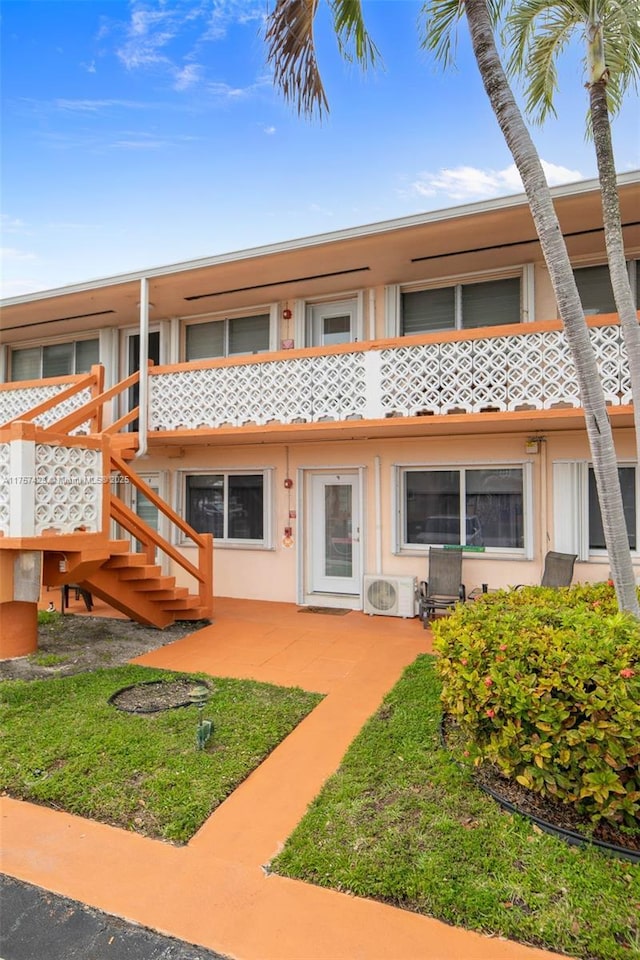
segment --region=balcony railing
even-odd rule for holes
[[[88,374],[72,375],[33,381],[19,381],[0,384],[0,426],[6,425],[17,419],[23,419],[28,413],[28,418],[39,427],[48,428],[58,421],[76,411],[102,392],[104,369],[99,365],[95,365]],[[100,428],[100,423],[87,421],[76,426],[74,433],[86,434]]]
[[[198,430],[229,426],[306,423],[499,411],[543,410],[581,406],[577,382],[563,329],[558,321],[488,328],[461,333],[435,334],[237,359],[200,361],[150,369],[150,431]],[[616,318],[596,318],[588,320],[608,403],[613,406],[628,405],[631,399],[624,349]]]

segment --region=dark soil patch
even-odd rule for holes
[[[496,794],[500,799],[513,805],[523,815],[533,817],[545,822],[558,829],[576,833],[588,840],[596,840],[604,843],[616,845],[634,852],[640,852],[640,830],[628,832],[611,823],[601,822],[594,827],[590,819],[577,812],[572,806],[550,797],[546,797],[530,790],[502,774],[496,766],[486,763],[473,770],[473,778],[481,786]],[[446,746],[455,749],[460,740],[455,723],[448,717],[443,722],[443,734]]]
[[[192,703],[191,694],[195,687],[207,687],[209,694],[213,693],[213,686],[200,679],[189,680],[185,678],[171,681],[154,681],[138,684],[124,688],[113,695],[109,702],[119,710],[134,713],[153,713],[188,706]]]
[[[207,625],[204,621],[179,621],[161,630],[139,624],[130,620],[67,614],[55,616],[49,623],[40,624],[38,634],[38,652],[30,656],[0,661],[0,680],[7,679],[29,680],[73,675],[102,668],[122,665],[134,658],[186,636]],[[46,656],[55,656],[55,663],[46,666]]]

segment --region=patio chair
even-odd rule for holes
[[[578,555],[552,551],[548,551],[545,557],[544,564],[544,568],[540,586],[545,587],[556,588],[567,587],[571,585],[574,567]],[[526,584],[518,584],[514,589],[522,588]]]
[[[548,551],[545,557],[543,575],[541,581],[541,586],[557,588],[570,586],[572,581],[574,565],[578,555],[552,551]]]
[[[461,582],[463,557],[461,549],[448,549],[429,547],[429,579],[420,583],[419,594],[419,616],[425,629],[437,611],[449,611],[457,604],[465,601],[466,597],[465,585]]]

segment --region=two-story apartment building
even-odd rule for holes
[[[11,298],[2,304],[0,422],[14,421],[102,364],[105,383],[91,386],[95,396],[142,370],[137,383],[106,394],[102,424],[67,431],[97,434],[110,424],[130,469],[197,532],[213,534],[216,595],[362,608],[364,575],[426,577],[428,546],[463,544],[466,587],[537,582],[545,552],[552,548],[578,553],[577,580],[603,579],[608,568],[579,395],[550,283],[525,197],[518,195]],[[586,182],[554,189],[555,201],[599,360],[616,439],[632,550],[638,550],[638,479],[626,365],[606,264],[598,184]],[[198,550],[142,487],[120,483],[117,496],[191,563]],[[630,275],[636,293],[640,282],[640,173],[620,177],[620,195]],[[86,389],[34,419],[42,427],[55,422],[90,396]],[[165,554],[164,569],[186,584],[189,575]],[[9,538],[10,505],[6,495],[4,535]],[[71,534],[49,518],[48,533]]]

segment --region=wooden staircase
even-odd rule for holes
[[[110,454],[103,468],[108,475],[128,482],[115,484],[120,489],[133,484],[180,533],[180,538],[197,548],[197,563],[192,563],[168,540],[147,524],[109,488],[107,516],[102,516],[103,536],[86,535],[87,546],[78,548],[78,536],[66,541],[71,549],[66,549],[65,535],[42,537],[43,567],[43,582],[51,587],[72,584],[88,591],[130,618],[146,625],[163,628],[177,620],[198,620],[211,618],[213,605],[213,537],[209,534],[200,534],[189,525],[138,476],[128,463],[135,453],[138,435],[122,431],[139,415],[136,407],[107,428],[102,430],[102,410],[104,403],[130,387],[139,377],[135,374],[105,392],[101,390],[102,378],[101,367],[92,369],[92,382],[78,378],[76,390],[92,386],[92,399],[39,433],[46,444],[48,436],[59,438],[67,436],[82,424],[90,423],[91,436],[107,437]],[[175,568],[181,568],[195,584],[196,592],[177,584],[175,575],[163,575],[162,566],[156,561],[162,555]],[[16,419],[28,421],[52,408],[60,402],[58,397],[39,405]],[[127,538],[111,539],[108,532],[112,521]],[[73,394],[72,387],[64,391],[65,400]]]
[[[148,562],[145,553],[131,553],[131,543],[126,540],[109,541],[107,553],[100,556],[90,556],[85,551],[66,555],[65,570],[59,571],[59,553],[45,552],[43,576],[46,583],[53,586],[72,583],[96,596],[132,619],[150,626],[163,628],[177,620],[206,620],[211,614],[211,605],[203,605],[199,594],[190,593],[187,587],[178,587],[174,576],[163,576],[161,566]]]

